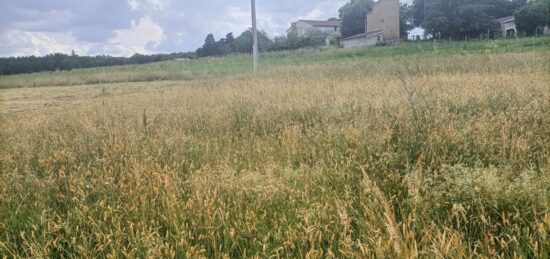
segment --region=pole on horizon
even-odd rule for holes
[[[424,28],[424,38],[427,39],[427,30],[425,29],[426,23],[427,7],[427,0],[424,0],[424,15],[423,24],[422,24]]]
[[[252,20],[253,40],[253,57],[254,71],[257,71],[259,67],[259,61],[258,42],[257,32],[256,17],[256,11],[255,0],[251,0]]]

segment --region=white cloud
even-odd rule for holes
[[[263,13],[261,17],[262,18],[258,20],[258,24],[259,28],[267,32],[269,35],[274,36],[279,36],[283,34],[287,35],[286,34],[286,30],[289,26],[291,22],[284,22],[278,19],[278,17],[273,15],[274,14],[267,13]]]
[[[161,11],[166,9],[167,5],[169,4],[168,0],[127,0],[127,2],[133,12],[134,12],[140,9],[140,8],[145,9],[151,8],[152,9]]]
[[[251,18],[250,10],[246,9],[242,7],[230,6],[229,5],[226,9],[226,12],[229,17],[233,19],[239,20],[243,19],[244,20],[248,18]]]
[[[89,49],[85,44],[78,44],[73,36],[69,34],[59,33],[37,32],[28,32],[20,30],[7,30],[0,33],[0,49],[2,49],[0,55],[9,54],[7,53],[1,53],[4,51],[9,52],[10,55],[17,56],[31,55],[40,56],[53,53],[69,53],[73,50],[78,53],[87,53]]]
[[[338,15],[338,11],[342,5],[343,6],[347,1],[348,0],[338,0],[336,1],[324,1],[317,4],[304,16],[298,16],[298,18],[303,19],[310,19],[314,20],[319,19],[325,19],[330,17],[334,17]]]
[[[53,53],[62,53],[69,54],[73,50],[80,55],[92,55],[105,54],[117,56],[130,56],[136,53],[149,54],[166,39],[163,29],[149,17],[144,17],[136,21],[134,19],[130,28],[115,31],[115,36],[106,42],[95,43],[79,41],[70,33],[44,32],[31,32],[14,29],[0,31],[0,56],[25,56],[30,55],[41,56]]]
[[[311,19],[313,20],[321,18],[321,17],[326,14],[320,9],[318,8],[315,8],[306,15],[303,19]]]
[[[139,0],[128,0],[128,4],[130,7],[132,11],[136,11],[140,6],[140,4]]]
[[[116,31],[116,36],[108,41],[111,44],[119,47],[120,53],[113,53],[120,55],[129,56],[135,53],[148,54],[152,53],[151,48],[155,48],[166,39],[163,28],[156,23],[149,17],[142,17],[137,22],[133,19],[131,28]]]
[[[159,10],[165,10],[165,9],[168,4],[167,0],[146,0],[147,2],[155,8]]]

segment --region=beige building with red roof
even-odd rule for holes
[[[342,45],[347,48],[366,46],[374,46],[378,44],[387,43],[387,44],[398,43],[400,40],[400,11],[399,0],[379,0],[374,6],[371,12],[367,13],[366,24],[366,29],[365,33],[346,38],[342,40]]]
[[[325,21],[311,20],[299,20],[291,24],[291,27],[287,31],[287,35],[294,35],[300,37],[305,36],[309,34],[316,34],[339,35],[341,27],[341,20],[337,19],[330,19]]]

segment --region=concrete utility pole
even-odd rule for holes
[[[254,71],[257,71],[259,67],[259,61],[260,61],[258,49],[257,24],[256,26],[256,11],[255,0],[251,0],[252,18],[253,41],[253,55]]]

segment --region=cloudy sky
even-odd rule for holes
[[[43,55],[54,52],[69,53],[73,50],[80,55],[88,55],[105,54],[117,56],[129,56],[135,53],[144,54],[189,51],[193,51],[203,43],[205,36],[209,33],[213,33],[217,39],[232,31],[236,36],[250,26],[250,0],[0,0],[0,56]],[[337,16],[339,7],[347,0],[257,0],[258,18],[258,27],[272,36],[284,34],[291,21],[299,19],[326,19]]]

